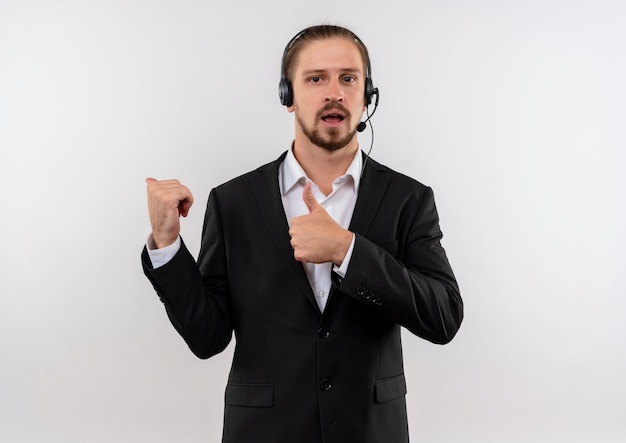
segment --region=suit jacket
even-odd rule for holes
[[[225,395],[223,443],[267,442],[276,443],[392,443],[409,441],[405,399],[406,390],[401,345],[401,325],[416,335],[440,345],[452,340],[463,318],[463,305],[455,279],[440,241],[442,236],[431,189],[369,159],[362,178],[350,229],[356,236],[352,258],[344,278],[333,275],[331,292],[323,314],[319,309],[301,263],[295,261],[278,184],[278,171],[285,154],[277,160],[213,189],[207,205],[200,252],[197,264],[184,245],[169,263],[154,270],[144,249],[143,268],[164,304],[171,322],[197,356],[204,359],[223,351],[235,332],[236,346]]]

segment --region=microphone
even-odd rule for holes
[[[359,123],[356,128],[359,133],[363,132],[366,128],[367,126],[366,122],[367,123],[374,114],[375,113],[378,106],[379,100],[379,93],[378,88],[374,88],[372,92],[372,96],[375,95],[376,99],[374,104],[374,108],[371,114],[368,113],[367,119],[366,120]]]
[[[378,88],[373,88],[372,95],[376,94],[376,100],[374,104],[374,110],[370,115],[367,108],[367,120],[360,122],[357,126],[357,130],[359,133],[364,131],[366,129],[367,123],[374,114],[378,106],[379,99],[379,95]],[[369,159],[373,147],[374,141],[374,133],[373,124],[370,123],[370,127],[371,137],[370,146],[368,151],[363,162],[360,177],[362,178],[364,173],[366,164]]]

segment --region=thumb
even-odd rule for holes
[[[307,207],[310,213],[317,209],[321,207],[313,194],[312,189],[312,182],[308,182],[305,186],[302,194],[303,200]]]
[[[156,179],[149,177],[145,179],[145,183],[148,184],[158,181]]]

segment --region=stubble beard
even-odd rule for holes
[[[340,132],[340,128],[328,128],[324,135],[318,128],[308,128],[303,120],[296,113],[296,119],[304,134],[308,138],[310,142],[317,146],[330,152],[341,149],[349,144],[357,134],[356,127],[341,138]],[[348,110],[340,104],[336,103],[329,103],[322,109],[318,113],[316,117],[316,121],[320,120],[323,112],[333,109],[340,109],[344,112],[348,125],[351,123],[351,115]]]

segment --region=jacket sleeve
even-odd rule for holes
[[[206,213],[203,231],[202,248],[197,264],[183,242],[180,249],[170,262],[154,270],[145,247],[141,257],[144,271],[164,305],[168,316],[173,326],[184,339],[194,354],[201,358],[208,358],[224,350],[232,338],[232,325],[229,307],[229,293],[226,275],[223,243],[215,199],[210,197]],[[201,274],[199,264],[204,264]]]
[[[452,340],[459,328],[463,318],[463,304],[456,280],[440,241],[442,237],[432,190],[425,188],[411,208],[403,208],[401,217],[406,228],[396,229],[397,236],[392,247],[379,245],[375,242],[357,233],[354,249],[347,273],[343,279],[333,276],[333,282],[336,289],[345,294],[371,306],[393,321],[405,327],[414,334],[437,344],[444,344]]]

